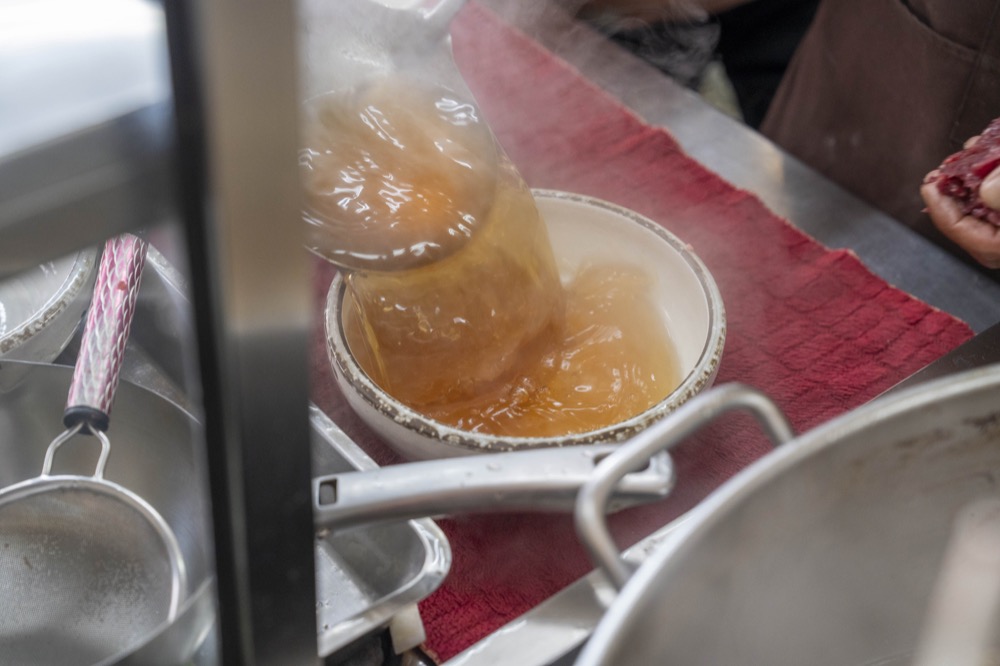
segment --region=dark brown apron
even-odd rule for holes
[[[1000,114],[1000,0],[823,0],[815,19],[794,58],[761,128],[763,133],[814,168],[908,226],[938,242],[948,245],[926,217],[918,190],[924,175]]]

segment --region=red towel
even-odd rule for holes
[[[828,250],[768,210],[756,197],[729,184],[685,154],[668,131],[648,125],[561,60],[481,6],[469,4],[453,24],[454,54],[494,131],[531,186],[583,193],[621,204],[655,220],[692,245],[718,282],[727,312],[728,335],[717,383],[738,381],[761,389],[775,400],[800,432],[864,403],[973,335],[965,324],[888,285],[872,273],[850,252]],[[442,587],[419,606],[428,632],[427,648],[446,660],[534,606],[591,569],[567,516],[497,515],[440,520],[454,551],[453,571]],[[748,417],[733,416],[686,442],[674,454],[680,478],[674,494],[664,502],[615,514],[611,524],[621,546],[630,544],[688,509],[731,475],[769,450],[769,445]],[[332,381],[320,331],[317,327],[314,363],[314,400],[383,465],[399,460],[366,429],[344,404]],[[318,276],[319,297],[324,298],[331,272],[324,268]]]

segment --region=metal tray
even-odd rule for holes
[[[316,552],[317,589],[317,614],[320,656],[326,656],[379,629],[389,626],[398,617],[411,624],[416,619],[409,609],[436,589],[446,576],[451,564],[450,546],[441,530],[429,518],[399,523],[368,525],[335,533],[318,540]],[[377,464],[317,407],[311,406],[310,417],[313,435],[313,475],[377,468]],[[416,643],[406,644],[406,636],[420,635],[423,627],[408,626],[401,643],[396,639],[397,650],[415,647]]]

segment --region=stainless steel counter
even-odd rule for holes
[[[871,270],[897,287],[967,322],[977,333],[1000,321],[1000,284],[972,268],[834,184],[782,150],[755,131],[725,115],[648,64],[610,42],[583,24],[573,21],[550,0],[527,3],[522,0],[485,0],[485,4],[580,70],[588,78],[628,106],[648,123],[665,127],[693,157],[736,186],[754,193],[771,209],[828,247],[852,249]]]
[[[479,0],[577,68],[592,81],[623,102],[648,123],[665,127],[693,157],[733,184],[758,196],[768,207],[828,247],[851,249],[870,269],[891,284],[967,322],[978,336],[901,384],[900,387],[969,368],[1000,362],[1000,285],[848,193],[786,153],[759,134],[713,108],[700,97],[667,78],[662,73],[568,17],[549,0],[529,4],[518,0]],[[591,573],[447,662],[447,666],[517,665],[522,666],[570,664],[601,616],[613,593],[600,572]],[[664,527],[629,550],[626,557],[640,563],[673,529],[673,524]]]

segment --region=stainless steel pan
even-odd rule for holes
[[[956,513],[972,501],[997,497],[1000,474],[1000,368],[994,366],[930,383],[880,399],[800,436],[739,473],[693,510],[651,557],[630,577],[579,658],[577,664],[713,664],[855,666],[879,663],[907,663],[916,645]],[[582,504],[594,500],[593,489],[609,481],[600,477],[580,495]],[[629,456],[625,450],[606,459],[597,477],[615,467],[615,456]],[[698,410],[701,397],[685,409]]]
[[[116,417],[111,429],[114,451],[107,463],[106,474],[150,503],[172,528],[184,559],[188,582],[184,602],[180,604],[174,623],[165,622],[129,650],[110,657],[101,664],[142,664],[146,666],[182,663],[192,655],[210,628],[214,613],[213,564],[203,445],[198,425],[188,412],[157,394],[127,382],[120,383],[116,396]],[[72,368],[13,361],[0,361],[0,379],[7,372],[22,375],[14,387],[0,394],[0,461],[0,486],[8,486],[35,476],[42,465],[48,443],[60,433],[62,412],[72,375]],[[93,450],[87,446],[73,447],[59,454],[59,473],[87,475],[93,471]]]
[[[450,559],[444,538],[429,521],[408,521],[404,518],[456,512],[532,510],[571,511],[577,491],[612,447],[554,450],[523,458],[482,456],[477,460],[439,461],[416,467],[407,464],[379,470],[325,415],[312,408],[314,471],[320,476],[315,485],[337,483],[339,500],[335,509],[324,501],[317,540],[317,623],[320,656],[334,654],[363,635],[385,626],[394,616],[432,592],[446,573]],[[668,456],[660,456],[624,481],[613,508],[662,498],[673,487],[674,471]],[[140,324],[143,316],[169,314],[172,321],[183,318],[187,305],[184,282],[175,275],[163,275],[165,261],[148,263],[143,287],[161,290],[168,305],[164,312],[137,312],[136,324]],[[141,385],[152,387],[169,404],[186,405],[184,396],[133,350],[133,361],[140,361],[129,375]],[[167,340],[156,335],[162,331],[147,328],[132,336],[142,348],[162,346]],[[124,405],[119,410],[118,434],[138,416],[145,421],[146,415]],[[207,490],[202,484],[204,467],[198,469],[199,502],[207,507]],[[191,421],[194,452],[200,459],[201,433]],[[145,497],[144,485],[125,478],[121,482]],[[139,464],[137,459],[122,461],[116,447],[115,461],[130,465]],[[203,529],[207,514],[197,517]],[[393,561],[389,568],[374,563]],[[0,367],[0,386],[4,371],[14,369]],[[5,399],[0,390],[0,410]],[[0,449],[0,460],[8,453]]]

